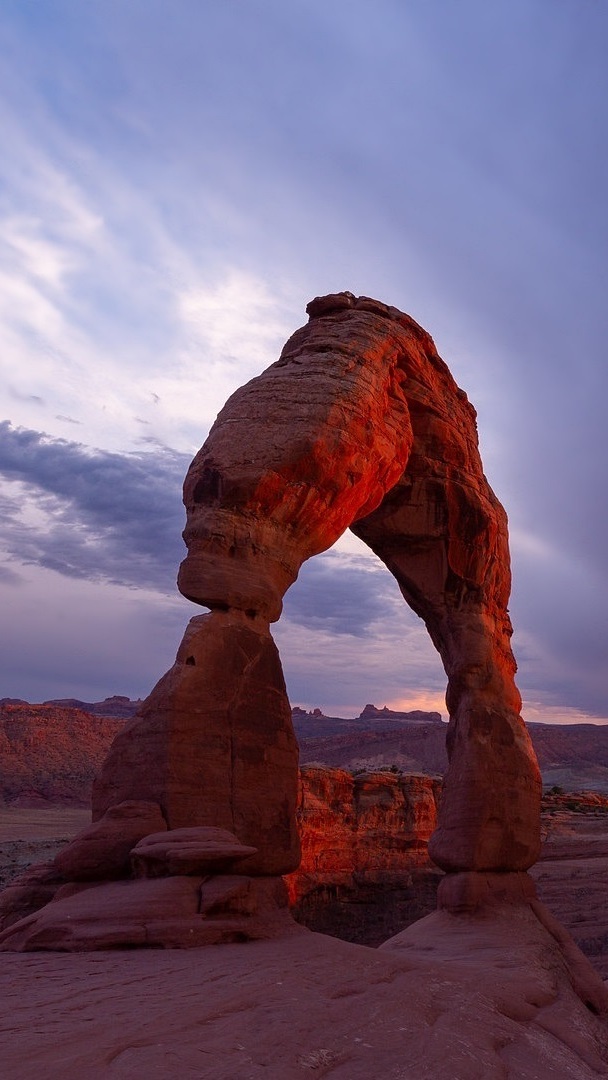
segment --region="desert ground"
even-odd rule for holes
[[[297,927],[277,939],[186,950],[120,950],[90,954],[4,953],[0,964],[0,1029],[2,1033],[2,1075],[9,1080],[93,1080],[97,1077],[164,1080],[178,1076],[228,1080],[296,1080],[310,1076],[344,1080],[500,1080],[586,1080],[608,1075],[608,1029],[573,991],[572,978],[555,943],[527,910],[520,912],[515,944],[513,914],[480,918],[433,913],[377,949],[351,944]],[[600,939],[607,928],[598,922],[608,877],[608,856],[604,820],[554,815],[547,830],[546,857],[534,871],[541,893],[562,920],[570,910],[570,929]],[[37,850],[40,858],[89,822],[87,810],[11,808],[0,811],[0,842],[5,863],[25,865]]]
[[[301,1080],[308,1076],[345,1080],[506,1080],[589,1080],[608,1075],[608,1031],[575,996],[559,952],[531,915],[523,911],[514,946],[512,917],[481,920],[436,913],[377,950],[350,944],[297,928],[280,939],[178,951],[138,950],[88,954],[4,954],[1,965],[3,1074],[9,1080],[94,1080],[98,1077],[161,1080],[178,1076],[221,1080]]]

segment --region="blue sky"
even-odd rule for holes
[[[606,483],[606,327],[608,11],[602,3],[574,0],[411,0],[291,0],[3,0],[0,4],[0,117],[4,149],[0,162],[0,634],[0,696],[97,698],[116,692],[144,696],[172,661],[186,621],[197,609],[176,594],[175,575],[183,551],[181,485],[185,469],[229,392],[273,362],[313,296],[344,288],[397,305],[423,324],[477,409],[485,472],[510,516],[514,582],[511,610],[527,719],[608,719],[608,487]],[[292,702],[353,716],[367,703],[440,707],[446,681],[424,629],[404,606],[391,579],[354,538],[305,566],[276,628]]]

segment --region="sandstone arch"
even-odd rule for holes
[[[187,554],[177,581],[184,596],[210,608],[212,614],[193,619],[175,664],[146,701],[140,719],[114,746],[95,791],[95,816],[126,797],[159,801],[170,828],[201,823],[228,827],[259,852],[246,866],[253,873],[281,873],[293,868],[299,858],[293,820],[297,757],[280,663],[268,626],[280,616],[283,595],[305,559],[330,547],[348,526],[373,549],[395,577],[406,600],[424,620],[447,673],[449,767],[439,827],[431,843],[432,858],[447,871],[522,871],[539,856],[540,786],[538,766],[521,718],[507,607],[510,577],[506,514],[483,476],[473,408],[437,353],[431,338],[408,316],[377,301],[344,293],[315,299],[308,307],[309,321],[286,343],[279,361],[230,397],[190,468],[184,486]]]
[[[506,516],[484,477],[478,450],[474,411],[438,355],[430,337],[405,314],[371,299],[342,293],[314,300],[307,308],[311,320],[288,340],[278,362],[230,397],[190,468],[184,486],[188,554],[178,574],[180,591],[211,611],[191,619],[173,665],[114,742],[93,791],[93,823],[47,866],[6,894],[0,907],[0,949],[82,949],[137,945],[187,946],[263,937],[290,929],[285,889],[278,876],[299,866],[299,845],[295,817],[299,757],[280,660],[269,629],[303,561],[329,547],[348,526],[373,549],[396,578],[404,598],[425,621],[448,675],[448,770],[438,827],[431,841],[431,855],[448,873],[440,885],[439,905],[456,912],[506,900],[533,902],[534,888],[525,871],[539,855],[540,775],[519,710],[507,607],[510,579]]]

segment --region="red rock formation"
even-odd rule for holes
[[[439,874],[428,857],[428,841],[436,825],[440,782],[428,776],[403,776],[391,771],[371,772],[356,775],[340,770],[311,765],[301,768],[297,817],[302,847],[302,859],[299,869],[285,878],[294,916],[307,927],[364,944],[377,945],[434,907]]]
[[[507,608],[510,580],[506,516],[483,475],[473,409],[438,355],[430,337],[408,316],[377,301],[342,293],[313,300],[307,308],[311,320],[288,341],[277,363],[231,396],[190,468],[184,486],[187,556],[180,569],[178,584],[183,595],[211,609],[211,614],[190,623],[175,663],[113,746],[94,792],[95,819],[117,804],[132,800],[157,803],[170,830],[201,826],[227,829],[256,851],[239,869],[265,877],[295,869],[299,858],[295,818],[297,751],[281,667],[268,625],[280,615],[283,597],[304,560],[330,547],[349,525],[375,551],[395,577],[406,600],[424,620],[448,676],[448,769],[438,828],[431,841],[432,857],[446,871],[492,874],[524,871],[537,859],[540,842],[540,773],[519,710]],[[53,941],[53,915],[46,915],[20,939],[27,944]],[[459,877],[443,894],[457,905],[459,889],[475,893],[476,885]]]
[[[0,805],[29,807],[53,804],[89,807],[92,780],[100,768],[115,735],[123,726],[122,720],[93,716],[81,710],[50,705],[34,705],[23,703],[0,705]]]
[[[302,561],[330,547],[353,521],[374,509],[403,473],[412,443],[411,425],[402,385],[404,378],[397,334],[391,334],[391,323],[374,317],[362,301],[356,306],[348,293],[332,298],[330,318],[314,318],[321,305],[313,301],[308,307],[312,320],[289,339],[276,363],[239,390],[226,403],[189,470],[183,488],[188,520],[184,536],[189,552],[180,569],[178,585],[184,596],[212,608],[252,610],[273,621],[280,616],[283,594],[296,578]]]
[[[132,799],[157,802],[170,829],[210,825],[229,830],[260,852],[242,865],[244,873],[281,874],[294,869],[299,863],[299,843],[295,820],[298,754],[278,652],[265,622],[236,611],[228,613],[214,612],[191,620],[174,665],[149,695],[138,716],[128,723],[117,737],[93,789],[93,818],[98,819],[113,805]]]
[[[357,775],[341,770],[309,765],[301,768],[297,816],[302,848],[302,858],[298,870],[286,877],[291,902],[296,903],[312,887],[352,883],[354,877],[361,881],[386,885],[403,881],[414,867],[431,865],[427,853],[428,842],[437,822],[437,803],[441,783],[428,776],[404,776],[390,771],[370,772]]]
[[[52,902],[37,912],[13,923],[0,936],[0,951],[30,951],[59,950],[67,952],[139,947],[188,948],[217,943],[263,939],[283,935],[291,929],[285,889],[280,879],[220,876],[207,880],[201,875],[175,875],[161,878],[115,881],[95,885],[65,885],[56,891]]]
[[[431,338],[407,316],[379,302],[342,293],[309,303],[310,322],[288,341],[278,362],[231,397],[190,469],[185,484],[187,558],[180,569],[179,586],[185,596],[219,610],[236,608],[274,620],[280,615],[282,594],[295,578],[303,560],[331,545],[348,525],[374,550],[395,576],[406,600],[425,621],[448,675],[449,766],[439,825],[432,842],[433,859],[447,871],[520,871],[532,865],[539,853],[540,773],[519,711],[521,700],[514,683],[515,663],[510,646],[511,626],[507,610],[510,582],[506,515],[484,477],[478,449],[474,410],[437,353]]]
[[[129,801],[110,807],[104,816],[84,830],[64,849],[55,857],[54,865],[65,881],[96,881],[111,880],[128,876],[130,869],[130,853],[139,840],[158,830],[166,830],[166,823],[156,803]]]

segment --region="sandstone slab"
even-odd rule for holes
[[[280,879],[249,879],[247,886],[237,877],[229,883],[221,877],[217,885],[203,893],[203,911],[201,907],[202,876],[175,876],[150,880],[120,881],[103,884],[83,883],[64,887],[46,907],[11,926],[0,935],[0,951],[49,951],[74,952],[123,948],[188,948],[225,942],[262,939],[290,932],[292,921],[287,908],[285,889]]]
[[[424,940],[407,949],[369,949],[300,930],[280,938],[186,950],[113,950],[95,954],[3,953],[0,969],[0,1017],[3,1071],[10,1080],[30,1080],[37,1076],[55,1080],[139,1080],[147,1076],[160,1080],[191,1076],[206,1080],[295,1080],[323,1075],[331,1080],[553,1080],[595,1080],[608,1074],[607,1027],[574,992],[558,945],[537,920],[514,921],[512,912],[491,919],[441,915],[446,925],[431,924]]]
[[[199,827],[177,829],[145,836],[131,851],[130,860],[136,876],[149,878],[179,875],[218,873],[227,871],[232,865],[256,854],[257,848],[240,844],[237,838],[227,830]]]
[[[105,814],[75,837],[55,858],[54,863],[57,870],[66,880],[83,881],[105,881],[128,876],[130,868],[129,858],[131,849],[144,837],[150,833],[157,833],[167,828],[165,820],[157,803],[133,800],[129,800],[109,807]]]

